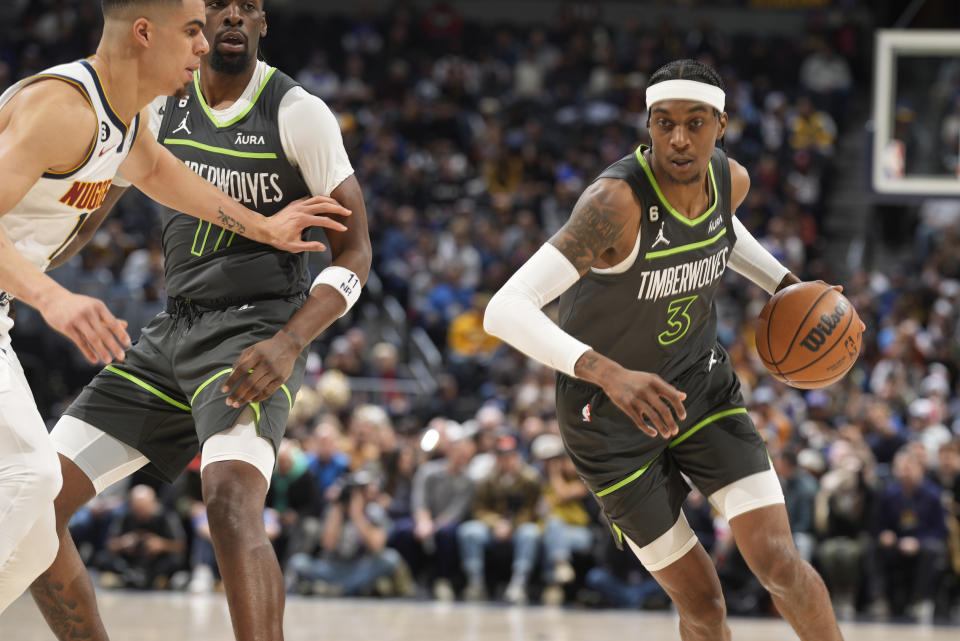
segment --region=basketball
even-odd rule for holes
[[[774,295],[760,313],[756,331],[756,347],[761,360],[774,377],[796,388],[809,389],[826,387],[843,377],[855,363],[860,353],[862,333],[860,319],[852,304],[839,291],[822,282],[804,282],[787,287]]]

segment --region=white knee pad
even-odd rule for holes
[[[218,433],[207,439],[202,448],[201,465],[201,474],[209,464],[220,461],[242,461],[254,466],[265,478],[269,488],[276,458],[272,442],[258,435],[253,411],[248,405],[241,413],[233,427]]]
[[[674,525],[666,532],[649,544],[641,548],[628,537],[625,538],[629,546],[639,560],[647,570],[651,572],[663,569],[680,559],[699,542],[685,516],[682,512]]]
[[[712,506],[728,521],[741,514],[766,506],[784,503],[784,496],[779,479],[772,465],[765,471],[750,475],[732,483],[709,495],[709,500]]]
[[[64,415],[58,422],[51,433],[51,438],[58,452],[76,464],[91,481],[97,494],[116,482],[128,476],[150,462],[143,454],[96,427],[72,416]]]

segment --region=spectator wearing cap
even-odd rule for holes
[[[463,524],[457,532],[463,569],[468,581],[464,596],[469,600],[482,600],[486,598],[485,552],[493,543],[509,543],[513,549],[512,575],[504,596],[510,603],[521,604],[527,601],[527,583],[536,561],[541,531],[536,522],[536,511],[541,491],[539,474],[524,462],[518,450],[518,440],[510,434],[499,437],[495,444],[496,460],[491,474],[478,485],[474,504],[473,519]]]
[[[453,585],[459,570],[459,559],[457,543],[457,528],[471,513],[474,494],[474,484],[465,471],[476,449],[469,430],[452,421],[446,421],[443,458],[430,460],[419,466],[414,477],[411,501],[413,516],[411,523],[399,524],[390,544],[401,552],[416,576],[426,566],[432,566],[434,596],[441,601],[451,601],[455,596]]]
[[[589,552],[593,544],[593,532],[590,526],[591,518],[583,503],[588,497],[588,491],[577,475],[571,459],[566,455],[560,437],[550,432],[537,437],[532,441],[531,450],[532,458],[536,461],[541,461],[546,478],[543,488],[543,498],[547,510],[543,532],[544,568],[544,581],[546,585],[542,595],[543,603],[549,605],[560,605],[565,598],[563,585],[572,582],[576,577],[571,561],[572,552]]]
[[[944,510],[941,501],[939,488],[924,478],[924,467],[915,452],[906,447],[895,455],[893,465],[894,482],[883,492],[879,503],[877,544],[876,548],[877,580],[875,587],[875,596],[880,604],[885,603],[892,615],[902,615],[908,605],[912,605],[913,614],[920,620],[931,621],[933,613],[933,600],[938,581],[944,568],[947,536]]]

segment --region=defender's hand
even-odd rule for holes
[[[50,326],[73,341],[91,364],[101,363],[106,364],[125,359],[124,349],[130,346],[131,340],[126,331],[127,322],[116,318],[109,310],[103,302],[97,299],[62,290],[59,294],[50,298],[37,308]]]
[[[687,395],[667,383],[656,374],[626,370],[611,379],[603,388],[608,397],[633,420],[642,431],[652,437],[660,435],[666,439],[677,434],[679,429],[676,418],[682,420],[687,416],[682,403]]]
[[[302,240],[302,232],[311,227],[322,227],[338,231],[344,231],[348,228],[341,223],[321,214],[328,214],[340,216],[349,216],[352,212],[345,208],[332,198],[321,196],[315,196],[294,201],[283,209],[267,219],[264,242],[280,250],[296,253],[307,251],[324,251],[327,247],[319,241],[311,242]]]
[[[238,409],[251,402],[261,402],[272,396],[291,375],[297,358],[302,350],[300,344],[286,330],[282,330],[273,337],[255,344],[245,350],[234,364],[232,372],[222,386],[221,391],[225,393],[232,391],[226,401],[227,404]]]

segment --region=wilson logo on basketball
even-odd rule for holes
[[[72,185],[68,190],[59,200],[59,202],[83,211],[92,211],[100,207],[112,182],[112,178],[101,182],[94,182],[74,181]]]
[[[814,352],[818,351],[840,322],[847,310],[849,306],[845,299],[839,299],[832,314],[822,314],[819,321],[816,326],[812,328],[801,342],[801,345]]]

